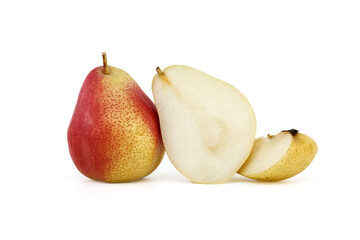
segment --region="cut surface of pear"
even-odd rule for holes
[[[269,135],[265,137],[256,138],[253,148],[249,157],[241,168],[238,173],[246,177],[258,180],[267,181],[277,181],[286,179],[292,177],[301,172],[312,162],[318,150],[316,142],[305,134],[299,133],[294,129],[283,131],[276,135]]]
[[[249,155],[255,138],[256,126],[255,114],[247,99],[233,86],[200,71],[186,66],[175,65],[166,68],[163,72],[158,68],[152,84],[152,89],[160,120],[160,124],[163,140],[168,157],[179,172],[191,180],[198,183],[222,183],[232,177],[242,165]]]

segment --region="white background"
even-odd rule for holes
[[[1,61],[0,90],[0,158],[1,162],[0,239],[255,239],[359,239],[359,167],[359,126],[360,34],[360,1],[194,1],[60,1],[0,1],[0,57]],[[291,179],[276,183],[262,183],[235,176],[223,185],[201,185],[192,183],[177,172],[166,156],[157,170],[143,180],[124,184],[107,184],[90,180],[81,175],[74,166],[68,152],[66,133],[81,85],[90,70],[102,64],[101,51],[107,51],[109,64],[126,70],[152,99],[151,82],[157,66],[164,68],[169,65],[180,64],[191,66],[228,82],[236,87],[248,98],[256,113],[258,125],[257,136],[276,133],[283,129],[296,128],[315,139],[320,149],[313,163],[302,173]]]

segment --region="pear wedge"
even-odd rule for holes
[[[306,135],[299,133],[294,129],[283,131],[276,135],[269,135],[266,137],[261,137],[256,139],[250,156],[238,172],[239,174],[252,179],[267,181],[277,181],[286,179],[294,176],[303,171],[313,160],[318,150],[316,142]]]
[[[234,87],[222,81],[195,69],[185,66],[174,65],[166,68],[163,72],[158,68],[152,84],[153,95],[158,112],[163,140],[168,157],[179,172],[194,182],[199,183],[220,183],[224,182],[233,176],[249,156],[255,138],[256,126],[255,114],[247,99]]]

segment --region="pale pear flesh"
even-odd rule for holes
[[[186,177],[197,183],[220,183],[224,182],[233,176],[249,156],[255,138],[256,126],[255,115],[252,108],[246,98],[234,87],[222,81],[195,69],[184,66],[175,65],[167,68],[161,73],[156,75],[153,80],[153,93],[159,116],[162,135],[167,155],[175,167]]]
[[[294,176],[301,172],[308,167],[314,158],[318,150],[316,142],[305,134],[295,132],[292,130],[287,131],[283,131],[276,135],[269,135],[265,137],[256,138],[253,148],[249,157],[241,168],[238,173],[246,177],[258,180],[267,181],[277,181],[286,179]]]

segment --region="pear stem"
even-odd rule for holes
[[[103,61],[103,73],[107,75],[111,74],[110,73],[110,69],[107,63],[107,59],[106,52],[104,52],[102,53]]]
[[[156,70],[159,75],[163,75],[163,73],[161,69],[159,68],[161,67],[157,67]]]

